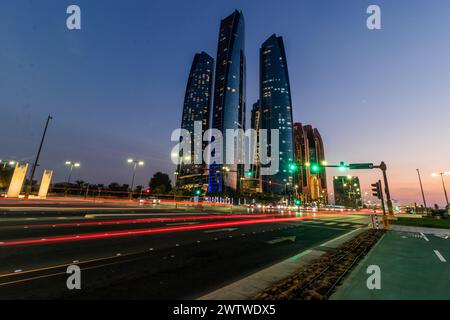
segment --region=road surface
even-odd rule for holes
[[[174,210],[153,208],[129,208],[110,206],[98,208],[71,206],[42,206],[22,208],[15,206],[0,207],[0,299],[46,299],[50,298],[83,299],[115,298],[120,299],[193,299],[352,230],[367,225],[367,216],[358,216],[351,212],[332,213],[328,212],[303,213],[273,212],[224,213],[215,211],[201,212],[194,210]],[[68,265],[77,264],[81,269],[81,290],[68,290],[66,285]]]

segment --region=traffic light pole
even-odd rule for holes
[[[374,166],[374,168],[378,168],[382,170],[384,183],[385,188],[386,200],[388,212],[389,216],[392,217],[394,213],[393,210],[393,205],[391,199],[389,187],[388,182],[387,175],[386,170],[387,172],[387,167],[384,161],[383,160],[379,166]]]

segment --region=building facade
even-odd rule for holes
[[[277,173],[273,175],[267,175],[261,177],[263,192],[281,195],[292,192],[293,188],[293,173],[289,168],[294,160],[293,126],[292,105],[288,68],[283,39],[273,34],[262,45],[260,49],[260,93],[261,115],[261,129],[267,129],[268,145],[267,155],[272,158],[279,157],[279,168]],[[279,129],[279,151],[277,155],[272,152],[272,144],[270,130]]]
[[[362,199],[361,195],[360,182],[358,177],[354,176],[335,176],[333,179],[334,194],[335,200],[335,204],[338,205],[356,209],[362,207]]]
[[[214,97],[212,119],[212,128],[220,130],[223,135],[223,146],[222,154],[218,155],[223,159],[223,164],[214,164],[210,165],[210,171],[208,183],[208,191],[212,193],[221,193],[225,191],[239,192],[241,178],[244,177],[244,164],[238,164],[239,160],[244,160],[244,143],[243,139],[238,139],[234,145],[234,163],[226,163],[227,156],[226,152],[226,148],[227,143],[225,134],[227,129],[241,129],[245,130],[245,114],[246,110],[245,101],[245,71],[246,67],[245,50],[245,26],[242,12],[234,11],[233,13],[221,21],[219,34],[215,73],[215,78]],[[215,152],[220,152],[220,150],[215,150]]]
[[[205,164],[194,164],[194,143],[201,144],[202,151],[204,148],[204,142],[200,141],[194,141],[194,122],[199,121],[202,125],[202,138],[204,132],[210,127],[210,117],[212,90],[214,59],[205,52],[195,54],[188,78],[185,95],[183,109],[181,128],[189,131],[191,135],[191,145],[192,149],[190,154],[180,154],[180,164],[177,169],[177,180],[176,182],[178,186],[192,186],[207,183],[207,169]]]
[[[294,123],[295,159],[298,166],[297,173],[295,177],[295,188],[296,192],[301,199],[303,203],[318,202],[323,204],[328,203],[326,169],[322,166],[326,163],[325,158],[325,154],[323,141],[318,129],[314,128],[310,125],[303,126],[301,123]],[[318,170],[315,172],[311,171],[312,166],[317,166]]]

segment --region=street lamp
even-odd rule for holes
[[[7,165],[11,166],[11,167],[15,165],[17,162],[13,160],[7,161],[0,160],[0,164],[3,164],[3,168],[6,168]]]
[[[71,177],[73,169],[73,168],[77,168],[80,167],[80,163],[76,162],[68,161],[65,162],[65,164],[70,167],[69,172],[67,183],[68,185],[70,182]]]
[[[65,187],[65,192],[64,196],[66,196],[68,191],[69,186],[72,174],[73,168],[77,168],[80,167],[80,163],[77,162],[67,161],[66,160],[65,165],[69,166],[69,171],[66,188]]]
[[[439,177],[440,175],[442,183],[446,200],[447,206],[447,207],[449,206],[449,202],[448,197],[444,180],[443,176],[446,175],[450,175],[450,172],[442,172],[438,173],[433,173],[432,176],[435,177]]]
[[[130,157],[127,161],[128,163],[133,165],[133,172],[131,186],[130,191],[131,189],[130,194],[129,196],[131,201],[132,197],[134,184],[136,170],[138,166],[142,166],[144,165],[144,161],[140,160],[135,160],[131,158]]]

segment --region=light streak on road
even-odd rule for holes
[[[126,230],[107,232],[72,235],[66,236],[48,237],[32,239],[25,239],[0,242],[0,247],[6,247],[22,245],[48,244],[72,241],[93,240],[132,236],[137,236],[163,233],[189,231],[218,228],[223,228],[248,225],[272,223],[293,222],[308,219],[312,219],[312,217],[287,217],[283,218],[270,218],[252,219],[240,221],[233,221],[209,223],[204,223],[196,225],[184,226],[160,227],[146,229],[130,230]],[[317,216],[314,218],[324,218],[321,216]]]

